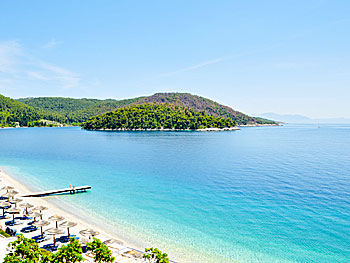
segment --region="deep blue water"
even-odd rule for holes
[[[171,258],[187,262],[350,262],[350,125],[292,125],[281,127],[267,127],[245,128],[239,131],[210,133],[200,132],[100,132],[84,131],[77,128],[0,129],[0,166],[6,166],[5,170],[33,189],[51,189],[70,185],[91,185],[93,190],[85,194],[57,197],[59,204],[67,204],[73,213],[104,226],[139,247],[156,246],[169,253]]]

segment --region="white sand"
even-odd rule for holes
[[[0,183],[1,187],[8,185],[13,187],[20,193],[15,197],[22,199],[22,202],[27,202],[35,206],[44,206],[49,209],[42,211],[43,215],[43,220],[47,220],[51,216],[56,214],[64,217],[66,219],[58,223],[60,224],[65,221],[72,221],[77,223],[77,226],[70,228],[70,234],[74,234],[80,237],[80,240],[87,240],[87,237],[84,237],[79,234],[80,231],[86,229],[92,229],[97,231],[101,234],[95,237],[99,238],[102,241],[113,238],[113,239],[122,240],[115,236],[108,233],[99,227],[100,226],[90,224],[75,216],[59,208],[53,204],[49,202],[43,197],[21,197],[27,194],[32,193],[26,186],[22,184],[15,180],[7,174],[4,171],[0,170],[0,177],[2,180]],[[123,252],[128,250],[126,246],[112,245],[118,248],[112,251],[115,256],[119,256],[116,259],[121,258],[122,262],[141,262],[139,261],[131,260],[131,258],[122,257],[116,254],[117,249],[122,249]],[[39,230],[23,235],[29,237],[35,236],[40,234],[40,228]],[[22,225],[19,225],[14,227],[17,231],[18,234],[20,229],[26,226],[26,222]],[[4,231],[6,228],[5,223],[6,219],[0,221],[0,225]],[[44,230],[50,228],[55,227],[55,222],[51,222],[51,224],[43,228]],[[44,243],[40,243],[39,247],[47,243],[52,243],[52,238]],[[67,235],[67,229],[63,228],[65,231],[65,235]],[[5,194],[5,191],[2,191],[1,194]],[[1,214],[2,209],[0,209]],[[126,242],[122,241],[124,244]],[[23,208],[20,209],[23,211]],[[119,262],[118,260],[115,262]]]

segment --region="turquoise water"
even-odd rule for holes
[[[290,125],[282,127],[267,127],[247,128],[234,132],[203,133],[199,132],[100,132],[84,131],[77,128],[52,128],[6,129],[0,130],[0,166],[33,189],[51,189],[70,185],[92,185],[92,191],[84,194],[59,197],[57,202],[62,205],[69,204],[68,208],[77,215],[104,226],[138,247],[157,246],[169,253],[172,259],[187,262],[350,262],[350,125]]]

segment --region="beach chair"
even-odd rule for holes
[[[31,225],[36,221],[30,221],[32,222],[28,222],[27,225]]]
[[[48,240],[48,237],[44,236],[45,237],[40,238],[42,237],[35,239],[34,239],[36,243],[40,243],[45,241]]]
[[[86,253],[87,251],[87,246],[85,245],[86,246],[81,246],[83,253]]]
[[[29,227],[25,227],[21,229],[21,232],[25,233],[29,233],[37,230],[38,228],[34,226],[27,226]]]

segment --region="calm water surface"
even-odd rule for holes
[[[79,216],[102,225],[138,247],[156,246],[169,253],[172,258],[186,262],[328,262],[350,262],[350,125],[297,125],[280,127],[245,128],[239,131],[211,133],[191,132],[100,132],[83,131],[77,128],[0,129],[0,165],[8,172],[34,190],[66,187],[70,184],[92,186],[92,191],[82,194],[55,198],[55,202],[66,207]]]

